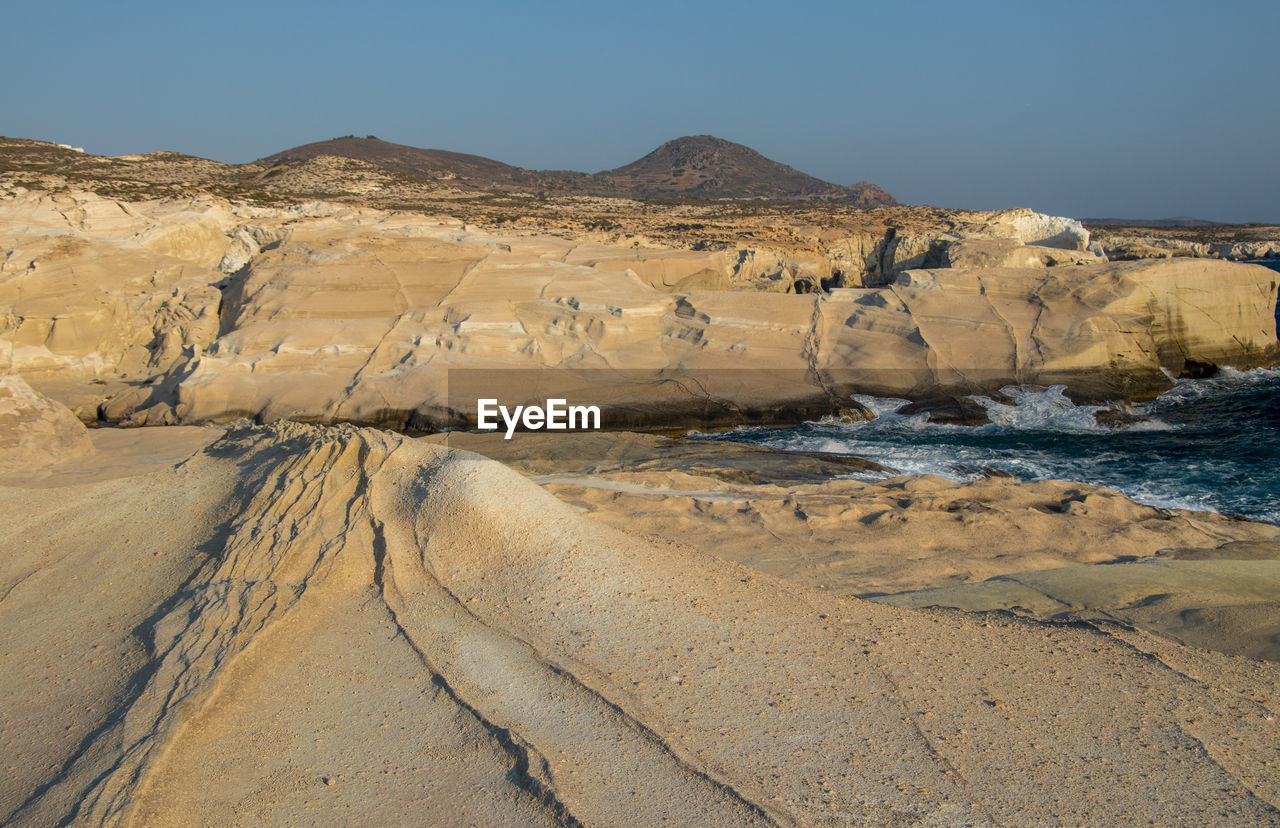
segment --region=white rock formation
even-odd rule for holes
[[[1026,211],[1019,214],[1012,215],[1005,219],[1015,229],[1018,239],[1024,244],[1075,250],[1087,250],[1090,239],[1090,234],[1079,220]],[[1006,211],[1011,214],[1020,211]]]
[[[36,392],[17,374],[0,375],[0,474],[35,474],[56,463],[93,453],[94,448],[85,427],[66,407]]]
[[[770,411],[828,403],[854,390],[903,396],[985,390],[1016,382],[1067,383],[1078,397],[1114,399],[1154,394],[1170,385],[1162,370],[1180,371],[1188,360],[1247,367],[1275,359],[1275,273],[1261,268],[1200,259],[1047,267],[1097,260],[1088,252],[1024,244],[1017,227],[1070,231],[1060,220],[1015,210],[963,237],[894,236],[891,268],[926,259],[942,269],[914,270],[886,286],[795,292],[830,285],[833,262],[783,251],[705,251],[581,242],[549,235],[497,236],[450,220],[320,205],[290,212],[236,207],[214,200],[126,205],[103,199],[29,196],[0,203],[7,255],[0,269],[0,365],[51,388],[59,383],[128,380],[133,386],[106,391],[81,414],[135,423],[227,421],[241,416],[428,426],[448,421],[450,371],[473,369],[640,372],[599,395],[635,418],[679,422],[704,396]],[[669,382],[694,373],[710,386]],[[756,381],[718,372],[755,372]]]

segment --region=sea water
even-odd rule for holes
[[[1210,379],[1178,381],[1175,387],[1152,402],[1133,407],[1146,420],[1119,428],[1100,426],[1093,416],[1099,406],[1074,405],[1057,385],[1047,390],[1013,387],[1003,389],[1010,402],[978,397],[992,423],[975,427],[929,423],[926,414],[908,416],[895,413],[907,401],[860,396],[855,398],[878,414],[875,420],[853,423],[824,420],[786,429],[747,428],[692,438],[748,442],[782,450],[852,454],[875,461],[892,471],[864,472],[848,476],[871,480],[903,474],[933,474],[958,481],[976,479],[995,470],[1026,480],[1057,479],[1085,482],[1114,488],[1142,503],[1163,507],[1209,510],[1280,524],[1280,369],[1224,370]],[[1280,260],[1259,262],[1280,271]]]

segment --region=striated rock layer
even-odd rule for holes
[[[513,471],[485,458],[383,432],[283,424],[235,429],[179,465],[138,477],[0,489],[9,538],[25,538],[0,559],[5,658],[23,667],[0,674],[7,724],[0,736],[10,766],[0,787],[0,812],[18,824],[146,824],[430,821],[445,824],[708,824],[1197,822],[1268,825],[1280,821],[1276,665],[1219,657],[1108,624],[1047,624],[1005,615],[902,609],[823,594],[668,541],[634,535],[593,522]]]
[[[0,266],[0,366],[71,406],[83,420],[139,424],[229,422],[239,417],[358,423],[427,430],[473,422],[476,396],[500,396],[510,403],[541,401],[552,391],[604,408],[611,426],[644,427],[800,420],[839,410],[851,392],[921,398],[994,391],[1009,383],[1065,384],[1077,400],[1146,398],[1170,387],[1169,374],[1272,364],[1277,359],[1275,273],[1264,268],[1205,260],[1103,262],[1082,249],[1089,237],[1076,222],[1014,210],[966,224],[974,235],[890,233],[878,242],[833,239],[820,260],[766,248],[686,249],[591,236],[503,234],[444,219],[317,204],[288,209],[236,206],[212,198],[128,204],[90,196],[25,194],[0,202],[7,257]],[[861,250],[862,276],[847,264]],[[507,372],[476,380],[476,370]]]

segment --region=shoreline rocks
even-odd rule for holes
[[[17,374],[0,375],[0,474],[35,474],[52,464],[92,454],[94,448],[86,428],[67,408],[35,391]]]
[[[711,428],[745,423],[786,424],[840,413],[854,392],[918,400],[992,393],[1007,384],[1065,385],[1076,402],[1125,402],[1153,397],[1171,386],[1168,376],[1215,366],[1258,367],[1276,362],[1276,274],[1263,268],[1199,259],[1111,263],[1099,261],[1073,223],[1020,210],[990,215],[960,236],[896,236],[890,271],[917,259],[952,266],[905,270],[881,286],[849,287],[850,275],[762,250],[757,255],[609,243],[543,234],[501,235],[440,218],[320,205],[310,211],[243,208],[207,201],[124,205],[97,198],[28,195],[0,203],[9,255],[0,273],[0,365],[77,409],[83,420],[137,425],[223,423],[241,418],[369,425],[418,432],[474,423],[475,397],[499,397],[507,405],[541,404],[553,390],[575,404],[601,405],[613,429]],[[473,381],[488,371],[491,385]]]

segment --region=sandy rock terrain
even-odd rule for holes
[[[170,153],[105,159],[33,141],[0,138],[0,661],[0,822],[25,825],[372,824],[1280,824],[1280,527],[1144,506],[1099,486],[992,478],[962,485],[927,476],[860,482],[848,475],[884,469],[861,459],[621,432],[873,415],[848,398],[854,391],[910,398],[934,416],[972,417],[966,396],[1020,383],[1063,384],[1075,400],[1131,401],[1168,389],[1172,376],[1277,362],[1275,272],[1206,258],[1233,239],[1160,235],[1171,258],[1116,262],[1080,222],[1021,209],[994,212],[753,202],[652,203],[619,198],[469,192],[349,157],[231,166]],[[563,435],[445,432],[417,438],[364,425],[417,433],[473,422],[477,396],[537,403],[552,395],[603,406],[611,433]]]
[[[1249,366],[1274,360],[1274,281],[1262,269],[1206,262],[1117,265],[1050,269],[913,271],[886,288],[834,290],[807,296],[721,290],[658,291],[630,269],[604,271],[557,260],[572,257],[571,245],[454,235],[388,241],[389,228],[364,243],[344,229],[339,237],[287,242],[249,270],[229,332],[184,368],[174,415],[185,423],[245,416],[402,425],[409,420],[439,421],[432,408],[446,408],[448,371],[462,369],[632,371],[644,387],[637,393],[593,377],[594,403],[621,406],[658,396],[673,397],[656,422],[681,423],[682,389],[657,386],[661,376],[697,376],[712,396],[737,403],[780,406],[801,400],[842,399],[854,391],[909,397],[941,391],[978,392],[1017,382],[1066,383],[1080,398],[1109,399],[1148,395],[1170,387],[1162,368],[1178,372],[1186,361]],[[716,372],[745,369],[774,372],[774,387],[743,391],[717,384]],[[681,257],[665,253],[648,262],[669,275]],[[689,276],[656,276],[681,284],[700,273],[714,273],[698,257]]]
[[[1131,227],[1113,224],[1092,225],[1094,240],[1108,257],[1116,260],[1185,257],[1210,257],[1234,260],[1248,260],[1280,257],[1280,226],[1255,224],[1236,226],[1204,225],[1154,227],[1144,226]]]
[[[469,421],[475,395],[450,394],[450,374],[462,370],[510,370],[488,393],[534,401],[554,373],[592,391],[617,426],[644,427],[753,419],[788,421],[840,407],[853,391],[915,398],[992,391],[1008,383],[1065,383],[1077,399],[1125,399],[1158,394],[1187,363],[1249,367],[1276,359],[1274,274],[1263,268],[1203,260],[1099,263],[1077,248],[1087,240],[1076,224],[1020,210],[991,215],[968,226],[977,237],[948,236],[953,266],[902,272],[880,287],[843,287],[764,248],[703,250],[562,236],[496,233],[444,218],[324,205],[286,209],[232,205],[210,197],[128,204],[94,196],[26,194],[0,202],[7,254],[0,273],[0,304],[5,310],[0,361],[92,423],[98,419],[135,425],[289,419],[428,429]]]
[[[420,818],[447,823],[719,823],[1212,821],[1257,824],[1277,821],[1277,666],[1227,658],[1106,624],[1053,625],[1010,616],[895,608],[822,593],[676,543],[604,526],[491,459],[382,432],[283,424],[231,430],[182,461],[126,478],[104,457],[96,480],[50,477],[41,488],[0,487],[11,547],[0,560],[5,660],[23,666],[0,675],[8,772],[0,796],[6,815],[17,822],[164,824]],[[163,441],[184,428],[134,433]]]
[[[0,375],[0,473],[33,473],[49,462],[81,457],[93,452],[93,446],[87,431],[69,410],[35,391],[17,374]]]
[[[1280,527],[1211,514],[1144,506],[1103,487],[1063,481],[1022,482],[998,477],[963,484],[925,475],[865,483],[843,477],[867,469],[866,461],[834,455],[800,455],[729,443],[691,443],[650,435],[525,435],[508,442],[495,435],[454,433],[423,438],[479,452],[525,472],[549,491],[601,522],[621,529],[689,544],[815,590],[906,606],[952,606],[970,610],[1017,610],[1048,618],[1107,618],[1196,646],[1234,654],[1280,661]]]

